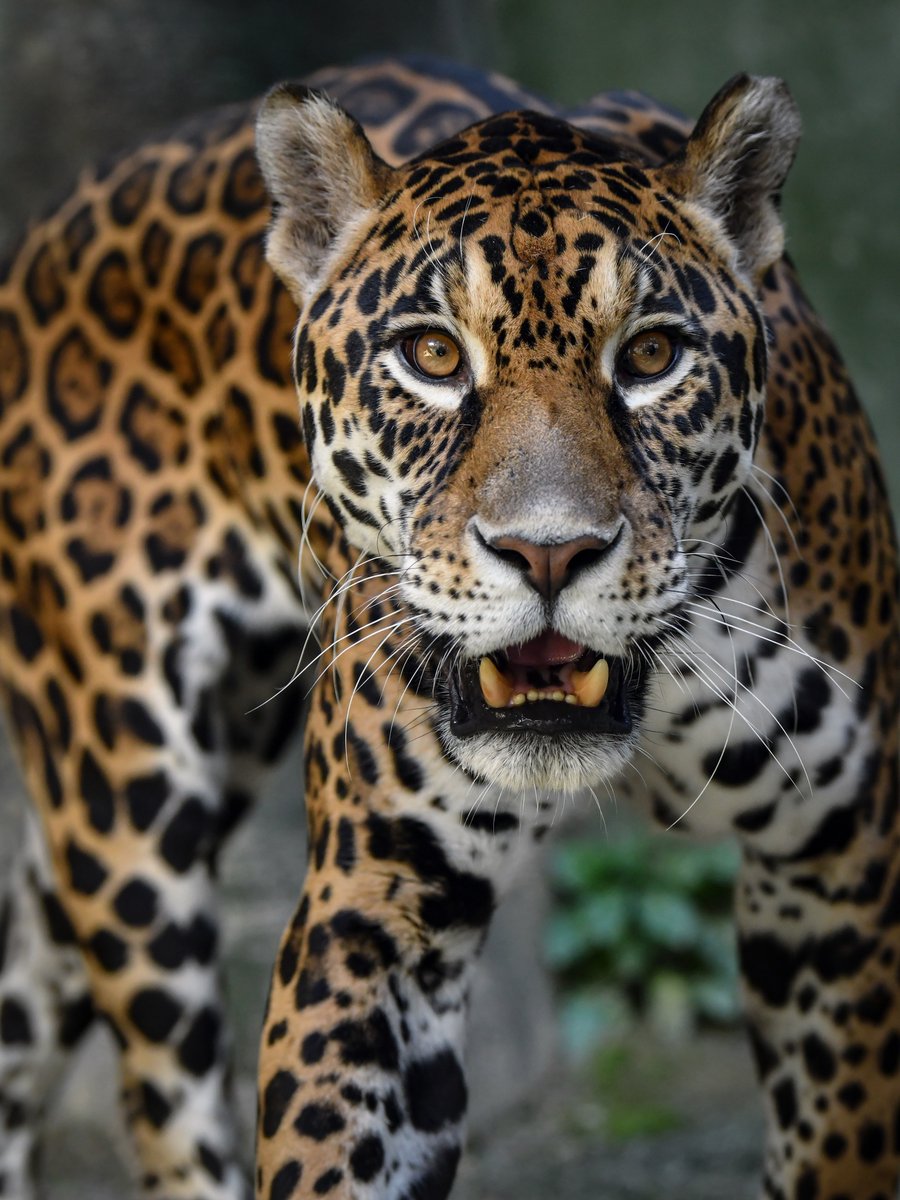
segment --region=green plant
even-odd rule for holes
[[[664,1035],[678,1036],[700,1023],[727,1025],[738,1019],[739,1005],[733,931],[730,915],[739,852],[732,844],[689,846],[656,835],[633,834],[616,841],[584,840],[562,844],[552,859],[550,872],[557,903],[545,930],[546,959],[558,978],[563,994],[563,1035],[569,1049],[578,1056],[635,1019],[646,1020]]]

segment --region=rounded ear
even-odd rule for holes
[[[328,263],[342,239],[377,202],[387,189],[391,169],[375,154],[359,123],[324,94],[299,84],[287,83],[276,86],[264,99],[259,110],[256,127],[256,153],[274,207],[267,241],[267,259],[302,307],[324,274]]]
[[[798,110],[785,82],[775,77],[755,77],[741,74],[729,81],[707,105],[683,150],[663,167],[672,187],[710,212],[721,221],[735,246],[741,268],[756,280],[782,255],[785,234],[779,211],[779,195],[797,149],[801,128]]]

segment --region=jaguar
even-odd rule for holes
[[[168,1200],[235,1200],[248,1194],[231,1117],[214,888],[218,851],[305,720],[305,784],[310,854],[301,894],[277,953],[261,1040],[255,1189],[258,1199],[441,1200],[453,1186],[468,1099],[463,1063],[468,991],[494,908],[572,795],[610,791],[676,831],[737,837],[743,852],[735,908],[746,1017],[767,1119],[761,1194],[773,1200],[892,1200],[900,1166],[900,858],[897,853],[897,559],[888,499],[873,437],[838,353],[784,256],[779,199],[799,138],[798,110],[781,80],[740,75],[724,86],[694,125],[638,93],[606,92],[568,113],[498,76],[412,59],[369,63],[278,87],[259,104],[218,111],[84,174],[70,197],[30,229],[0,272],[0,614],[4,698],[33,802],[0,917],[0,1196],[31,1198],[42,1116],[70,1051],[98,1018],[113,1032],[141,1195]]]

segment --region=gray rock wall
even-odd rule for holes
[[[489,62],[496,30],[495,5],[488,0],[441,0],[426,5],[413,0],[391,0],[387,5],[359,0],[285,3],[281,0],[51,0],[0,0],[0,243],[15,232],[27,218],[65,190],[84,163],[138,143],[146,135],[203,108],[259,95],[279,79],[302,76],[321,66],[388,51],[426,52]]]

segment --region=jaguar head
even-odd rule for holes
[[[795,107],[781,81],[741,76],[716,95],[678,155],[650,165],[567,123],[534,113],[509,113],[483,121],[401,168],[378,160],[358,124],[324,96],[285,85],[263,104],[258,125],[258,155],[275,205],[267,256],[300,306],[294,368],[314,475],[353,544],[383,561],[434,665],[439,733],[452,760],[480,779],[511,788],[575,789],[615,773],[634,750],[657,646],[679,635],[682,608],[694,585],[690,552],[717,535],[749,473],[762,422],[766,373],[766,336],[758,296],[761,279],[783,250],[777,199],[795,150],[799,129]]]

